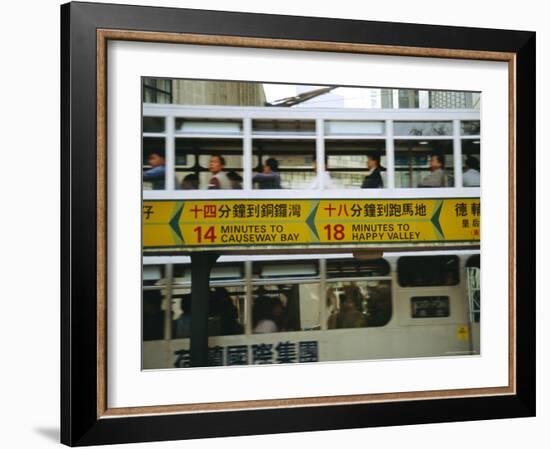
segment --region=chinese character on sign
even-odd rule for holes
[[[220,214],[220,218],[228,218],[229,216],[230,210],[229,206],[225,205],[221,205],[219,209]]]
[[[174,365],[177,368],[185,368],[190,366],[190,354],[189,350],[182,349],[182,350],[175,351],[174,354],[177,356]]]
[[[143,211],[145,215],[145,219],[148,220],[153,213],[153,206],[149,205],[145,206],[143,206]]]
[[[351,216],[354,217],[360,217],[362,208],[361,207],[359,204],[355,203],[354,203],[351,208],[352,214]]]
[[[273,355],[272,344],[265,344],[256,344],[252,345],[252,364],[268,364],[272,363],[273,359]]]
[[[299,343],[299,362],[318,362],[318,345],[317,341],[303,341]]]
[[[208,349],[208,366],[223,366],[223,349],[220,345],[215,347],[211,348]]]
[[[217,216],[217,209],[216,205],[205,205],[204,208],[204,218],[216,218]]]
[[[427,212],[426,205],[423,203],[418,203],[416,204],[415,205],[415,216],[426,216]]]
[[[190,211],[194,213],[194,218],[198,218],[198,213],[203,211],[203,209],[197,207],[199,206],[195,205],[194,208],[190,209],[192,210]]]
[[[245,345],[238,345],[236,346],[231,346],[227,347],[227,351],[226,355],[227,361],[227,365],[248,365],[248,347]]]
[[[276,360],[279,363],[291,363],[296,362],[296,344],[288,341],[286,342],[281,342],[277,344],[276,349],[278,354]]]
[[[462,216],[466,216],[468,215],[467,206],[465,203],[456,203],[455,206],[455,213],[457,217]]]

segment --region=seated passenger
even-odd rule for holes
[[[365,316],[362,312],[363,297],[359,288],[355,285],[349,285],[344,288],[344,293],[340,297],[340,310],[329,317],[328,324],[328,329],[353,328],[366,327],[366,320]]]
[[[227,175],[230,181],[232,190],[233,189],[242,189],[242,183],[243,179],[238,173],[234,171],[231,171],[227,173]]]
[[[284,312],[283,305],[280,299],[267,296],[260,296],[254,301],[253,310],[253,333],[269,333],[280,332],[282,329],[283,313]]]
[[[162,151],[155,150],[150,152],[148,156],[148,163],[152,168],[147,170],[143,172],[143,181],[152,183],[152,188],[155,190],[161,190],[165,188],[165,180],[166,170],[164,154]]]
[[[187,174],[183,179],[181,184],[181,188],[184,190],[194,190],[198,189],[199,181],[199,177],[195,174]]]
[[[212,155],[209,162],[209,170],[212,175],[209,181],[207,189],[231,189],[231,182],[224,170],[225,166],[225,158],[220,155]]]
[[[431,173],[423,178],[418,185],[418,187],[448,187],[448,181],[444,169],[445,162],[443,154],[435,154],[431,156],[430,163],[430,169]]]
[[[262,168],[262,172],[256,173],[253,177],[252,181],[258,184],[258,189],[281,189],[281,182],[280,175],[278,171],[278,163],[276,159],[272,158],[268,158],[265,162]]]
[[[176,320],[175,325],[174,334],[174,338],[186,338],[190,337],[191,333],[191,294],[185,294],[181,299],[180,305],[182,313]]]
[[[361,188],[383,188],[383,181],[381,176],[381,172],[384,168],[380,166],[380,153],[372,153],[367,155],[367,167],[369,171],[365,177],[361,186]]]
[[[243,326],[238,321],[238,311],[233,302],[226,288],[220,287],[222,288],[215,288],[212,294],[213,304],[212,308],[219,314],[220,335],[228,335],[243,334]]]
[[[465,170],[463,174],[463,187],[480,187],[480,165],[478,160],[474,157],[471,156],[466,159],[465,166]]]

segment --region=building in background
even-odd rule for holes
[[[408,109],[412,108],[429,109],[479,109],[480,105],[480,93],[476,92],[424,90],[402,89],[381,89],[381,107],[387,109]]]
[[[264,106],[266,99],[262,83],[223,81],[208,81],[150,78],[143,78],[143,103],[149,103],[195,105],[255,106]]]

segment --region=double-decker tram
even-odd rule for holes
[[[366,110],[269,107],[195,106],[143,104],[143,219],[144,231],[142,317],[144,369],[204,366],[309,362],[414,357],[476,355],[480,353],[480,192],[479,183],[480,131],[479,110],[391,109]],[[192,295],[193,258],[195,254],[216,254],[216,262],[207,267],[209,282],[200,299],[207,306],[198,310],[197,291]],[[207,353],[199,364],[192,360],[193,339],[207,337]],[[202,312],[205,331],[198,338],[193,321]]]

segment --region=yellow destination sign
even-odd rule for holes
[[[447,198],[443,199],[406,199],[352,200],[348,199],[298,200],[154,200],[143,202],[143,250],[193,250],[260,247],[323,247],[327,246],[388,248],[393,245],[406,246],[424,246],[428,243],[447,246],[459,244],[478,245],[480,237],[480,198]]]

